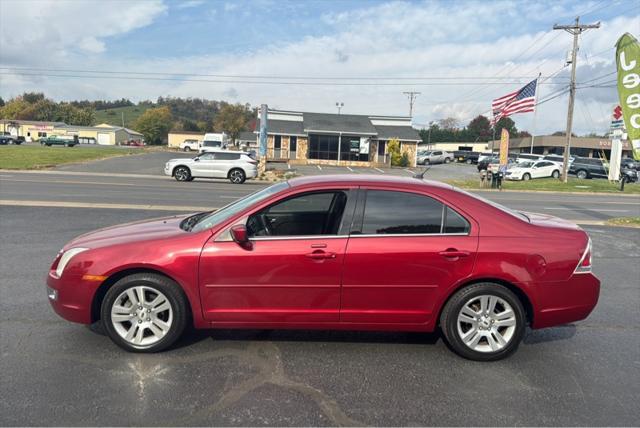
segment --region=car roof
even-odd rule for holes
[[[305,176],[291,179],[289,183],[291,187],[314,185],[386,185],[384,184],[402,187],[414,187],[427,186],[448,189],[452,189],[453,186],[437,181],[427,180],[422,180],[410,177],[388,176],[383,176],[371,174],[337,174],[333,175]]]

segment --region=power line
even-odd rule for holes
[[[125,71],[111,70],[89,70],[57,68],[19,67],[0,67],[0,70],[15,70],[21,72],[38,72],[42,71],[46,72],[67,73],[82,73],[116,75],[130,75],[170,76],[203,77],[248,79],[314,80],[449,80],[454,79],[477,80],[521,79],[527,79],[533,77],[528,75],[518,76],[505,76],[503,77],[491,76],[484,77],[475,75],[473,76],[457,76],[453,77],[435,76],[419,76],[409,77],[405,76],[393,77],[357,76],[348,77],[344,76],[295,76],[261,75],[237,75],[217,74],[195,73],[171,72]]]
[[[63,74],[42,73],[10,72],[0,72],[0,76],[16,75],[20,76],[49,77],[86,79],[131,80],[166,81],[194,82],[209,83],[242,84],[272,85],[295,86],[404,86],[468,86],[477,85],[479,82],[469,82],[454,80],[450,82],[345,82],[338,82],[324,81],[326,82],[284,81],[223,80],[217,79],[192,79],[186,78],[164,77],[112,75],[93,75]],[[527,82],[520,81],[502,82],[482,82],[487,85],[522,84]],[[545,83],[549,85],[560,85],[566,83]]]

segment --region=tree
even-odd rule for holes
[[[17,97],[10,100],[0,109],[0,119],[19,119],[20,114],[31,105],[21,97]]]
[[[444,119],[439,120],[438,125],[442,128],[446,130],[454,130],[458,128],[459,126],[459,120],[453,117],[449,117]]]
[[[510,136],[515,137],[518,135],[518,131],[515,125],[515,123],[511,118],[507,117],[503,117],[496,123],[495,128],[495,136],[499,140],[502,129],[507,129]]]
[[[143,134],[146,142],[149,144],[162,144],[172,126],[172,116],[168,106],[153,108],[148,109],[134,122],[134,129]]]
[[[5,104],[5,102],[3,98],[1,96],[0,99],[0,108],[4,106]]]
[[[478,116],[471,120],[466,128],[468,129],[470,138],[486,141],[492,137],[492,131],[490,122],[488,118],[482,115],[478,115]]]
[[[391,158],[391,166],[401,166],[402,158],[399,141],[396,139],[392,139],[388,141],[387,147],[387,151]]]
[[[214,120],[214,128],[225,132],[232,140],[235,143],[241,132],[245,130],[248,122],[247,117],[247,107],[240,104],[226,104],[219,111]]]

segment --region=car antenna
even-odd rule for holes
[[[427,166],[422,172],[414,174],[413,177],[414,178],[421,180],[425,179],[424,178],[425,173],[431,168],[431,165]]]

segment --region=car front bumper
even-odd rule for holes
[[[47,277],[46,288],[48,299],[52,307],[57,314],[66,320],[78,323],[87,324],[92,323],[92,303],[96,292],[105,278],[84,275],[79,277],[73,276],[66,276],[63,274],[62,278],[57,278],[50,272]]]

